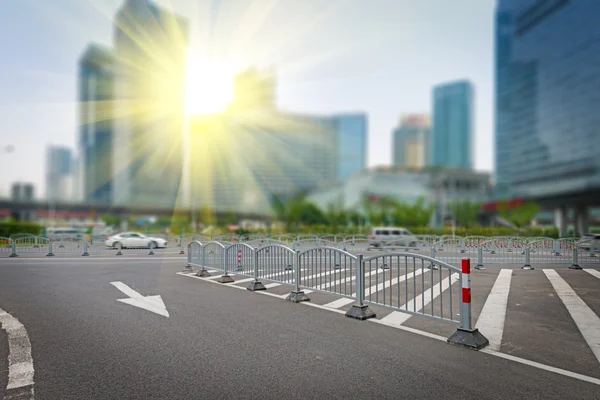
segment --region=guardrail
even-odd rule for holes
[[[224,247],[234,244],[244,244],[255,249],[273,245],[286,246],[297,252],[317,247],[330,247],[355,255],[369,256],[371,251],[382,253],[393,251],[409,252],[429,256],[447,263],[459,264],[464,256],[476,261],[476,268],[481,269],[490,264],[512,264],[533,267],[546,264],[563,264],[568,266],[592,264],[600,264],[600,240],[585,239],[577,241],[572,238],[555,239],[540,237],[534,238],[469,236],[464,238],[448,236],[436,241],[431,241],[433,237],[419,236],[413,246],[407,247],[405,241],[399,241],[375,248],[371,246],[369,238],[362,236],[348,236],[343,238],[328,236],[336,242],[321,237],[311,236],[298,239],[299,236],[289,235],[275,238],[257,237],[243,242],[235,241],[231,243],[229,236],[220,238],[229,240],[221,241],[213,240],[212,243],[219,243]],[[142,254],[153,255],[162,253],[185,254],[186,247],[195,240],[186,241],[191,238],[179,236],[168,243],[168,247],[159,249],[146,246],[134,248],[114,247],[106,247],[103,241],[94,245],[79,237],[63,237],[57,240],[51,240],[39,236],[23,235],[18,239],[0,238],[0,256],[7,255],[14,257],[21,255],[60,255],[77,254],[82,256],[91,255],[107,255]],[[200,243],[208,243],[212,241],[197,240]]]
[[[354,303],[346,313],[348,317],[363,320],[376,317],[369,305],[389,308],[400,312],[406,320],[414,315],[423,316],[456,325],[458,330],[448,339],[448,343],[479,349],[487,345],[487,341],[472,325],[471,311],[470,278],[471,267],[469,258],[462,259],[460,268],[422,254],[403,252],[375,255],[364,259],[363,254],[355,255],[333,246],[317,246],[300,251],[280,244],[269,244],[255,248],[246,243],[235,243],[228,245],[213,241],[203,244],[195,240],[188,245],[187,269],[192,273],[197,269],[196,275],[206,277],[215,272],[223,274],[215,281],[222,283],[233,283],[238,276],[245,277],[240,282],[249,282],[247,289],[251,291],[268,290],[261,280],[268,280],[290,286],[291,290],[286,299],[292,302],[310,301],[307,292],[321,292],[339,295],[348,304]],[[460,309],[460,320],[454,317]]]

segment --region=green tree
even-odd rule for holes
[[[539,213],[541,209],[539,205],[532,202],[528,202],[518,207],[509,209],[505,207],[501,207],[499,211],[500,216],[501,216],[514,225],[518,228],[524,227],[530,224],[534,217]]]
[[[110,214],[102,215],[101,219],[106,225],[116,227],[118,228],[120,225],[121,218],[118,216]]]
[[[478,225],[478,216],[481,210],[481,203],[473,202],[467,200],[465,201],[458,201],[454,202],[450,205],[450,209],[453,215],[455,220],[462,226],[466,228],[471,228]]]

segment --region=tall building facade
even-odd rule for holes
[[[72,151],[70,148],[62,146],[48,146],[46,154],[46,197],[49,202],[63,202],[67,203],[72,201],[73,197],[73,162]]]
[[[184,113],[187,44],[188,40],[188,26],[184,19],[158,7],[149,0],[127,0],[116,16],[114,52],[115,56],[114,71],[114,83],[115,111],[112,167],[114,178],[112,184],[112,202],[117,205],[134,204],[138,206],[169,208],[175,207],[181,199],[183,163]]]
[[[600,11],[600,1],[569,1],[565,0],[539,1],[500,0],[496,11],[495,66],[496,100],[496,121],[495,132],[497,197],[502,198],[518,197],[531,198],[566,196],[570,193],[579,199],[587,191],[600,190],[600,159],[596,145],[600,139],[600,68],[600,24],[596,21]]]
[[[272,212],[274,201],[285,201],[292,196],[308,191],[323,182],[335,180],[337,169],[336,157],[337,131],[331,119],[278,112],[248,111],[240,113],[230,113],[194,119],[190,130],[190,182],[192,207],[208,206],[216,211],[266,215]]]
[[[470,169],[473,167],[472,156],[473,118],[473,104],[474,96],[472,84],[466,80],[437,85],[433,90],[433,124],[430,147],[431,164],[435,167],[449,167]]]
[[[418,169],[429,165],[428,147],[430,132],[430,117],[426,114],[408,114],[401,117],[399,126],[393,131],[392,158],[394,166],[400,166]]]
[[[368,120],[366,114],[351,114],[337,115],[331,118],[337,135],[337,172],[336,177],[340,180],[344,180],[366,168]]]
[[[76,165],[77,171],[75,184],[78,189],[78,197],[87,204],[107,205],[111,203],[112,199],[114,128],[114,57],[111,50],[95,44],[90,44],[84,52],[79,61],[78,89],[79,93],[79,158]]]

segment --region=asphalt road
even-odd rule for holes
[[[532,399],[597,399],[600,386],[482,353],[461,349],[430,338],[376,324],[352,320],[332,312],[195,279],[186,279],[176,274],[185,265],[181,259],[156,257],[139,259],[0,259],[0,308],[18,318],[29,333],[35,370],[35,398],[40,399],[238,399],[318,398],[339,399],[361,398],[396,399],[400,398],[489,399],[525,398]],[[160,295],[171,315],[167,318],[116,300],[128,297],[110,284],[118,280],[144,295]],[[6,336],[0,332],[0,382],[5,388],[7,379],[7,353]]]

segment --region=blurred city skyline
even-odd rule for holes
[[[218,112],[230,98],[233,75],[251,67],[273,67],[278,75],[277,99],[279,107],[285,110],[321,114],[340,112],[366,112],[369,119],[368,166],[391,164],[392,131],[403,113],[432,113],[432,90],[435,85],[453,80],[466,79],[472,82],[475,90],[474,165],[476,169],[491,171],[493,164],[492,94],[493,76],[493,16],[495,1],[463,0],[450,5],[443,1],[411,2],[377,0],[368,5],[357,1],[338,1],[322,6],[319,1],[294,2],[289,0],[244,2],[239,0],[155,1],[155,3],[172,10],[189,20],[191,35],[190,55],[191,77],[199,94],[204,88],[220,96],[213,102],[205,96],[191,96],[195,104],[185,107],[191,112]],[[112,18],[123,0],[111,0],[82,2],[58,0],[51,5],[26,0],[7,4],[0,20],[4,31],[0,44],[9,61],[0,66],[4,89],[0,94],[4,124],[3,145],[15,145],[15,153],[1,155],[0,165],[6,173],[0,179],[1,194],[6,195],[12,181],[34,182],[38,196],[46,192],[44,182],[44,155],[48,144],[65,145],[75,149],[78,129],[77,110],[77,61],[89,41],[109,45],[113,37]],[[210,81],[197,71],[219,71],[216,81]],[[211,15],[215,15],[213,29],[211,34]]]

